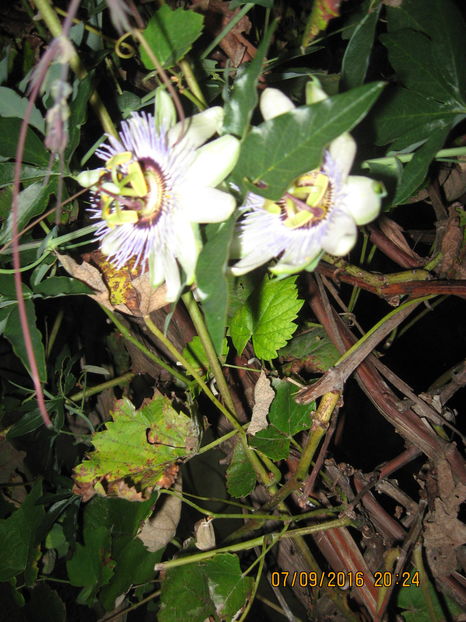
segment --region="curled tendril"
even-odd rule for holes
[[[129,32],[127,32],[120,37],[115,43],[115,52],[120,58],[127,59],[131,58],[135,56],[136,52],[135,48],[124,40],[133,35]]]

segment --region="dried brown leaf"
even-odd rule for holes
[[[466,160],[462,160],[460,159],[457,164],[450,172],[443,185],[443,189],[446,199],[450,202],[454,201],[466,193]]]
[[[445,458],[441,458],[437,464],[437,485],[439,493],[434,502],[434,510],[427,516],[424,539],[428,561],[433,575],[439,579],[449,576],[457,567],[457,554],[466,542],[466,526],[457,518],[461,504],[466,501],[466,486],[460,482],[456,483],[452,474],[451,467]]]
[[[464,208],[458,204],[451,206],[448,211],[448,220],[441,223],[445,225],[445,231],[442,238],[441,245],[442,260],[438,268],[439,275],[451,279],[466,279],[466,260],[465,249],[463,246],[463,233],[460,226],[460,219],[457,211],[458,207]]]
[[[71,276],[85,283],[95,290],[95,294],[89,296],[111,310],[116,310],[130,315],[141,316],[161,308],[167,304],[165,285],[154,289],[150,284],[148,272],[136,277],[131,277],[130,269],[115,271],[111,274],[94,266],[89,261],[84,261],[80,264],[69,256],[57,254],[62,265]],[[99,268],[105,267],[105,263],[101,261],[98,254],[94,252],[92,259],[99,262]]]
[[[379,219],[378,223],[381,230],[390,241],[408,255],[417,260],[421,258],[410,247],[403,234],[403,228],[393,220],[383,216]]]
[[[251,420],[248,430],[248,434],[253,435],[262,430],[268,427],[267,417],[270,405],[275,397],[275,393],[271,386],[270,382],[265,373],[261,371],[259,378],[254,388],[254,403]]]
[[[172,540],[176,533],[181,514],[182,502],[181,496],[163,495],[163,503],[156,505],[155,512],[152,516],[145,521],[138,535],[139,538],[150,552],[154,552],[163,548]],[[173,489],[181,493],[182,489],[182,481],[180,474]]]

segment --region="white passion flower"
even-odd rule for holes
[[[214,106],[176,125],[174,107],[168,95],[158,93],[156,117],[143,113],[133,113],[132,117],[122,123],[118,138],[108,135],[106,143],[95,152],[105,163],[103,168],[82,173],[76,178],[80,184],[92,189],[91,217],[98,221],[96,236],[101,242],[101,250],[117,268],[122,268],[133,257],[136,265],[149,266],[151,283],[155,287],[166,281],[168,302],[176,300],[182,287],[179,266],[184,270],[187,285],[192,283],[196,264],[201,245],[197,223],[219,222],[228,218],[236,207],[232,195],[215,188],[232,171],[239,154],[239,141],[228,134],[203,145],[223,124],[223,108]]]
[[[356,144],[350,134],[346,133],[332,141],[325,153],[322,166],[304,174],[294,181],[282,198],[275,202],[250,192],[243,207],[244,216],[239,228],[240,260],[232,268],[234,275],[242,275],[275,258],[280,258],[270,269],[275,274],[291,274],[304,269],[310,270],[314,269],[324,251],[339,256],[347,254],[355,244],[357,236],[357,225],[367,224],[378,216],[384,191],[383,185],[367,177],[349,175],[356,152]],[[261,95],[260,106],[263,117],[267,120],[294,109],[293,103],[280,90],[268,88]],[[312,81],[307,91],[307,103],[314,103],[327,97],[316,81]]]

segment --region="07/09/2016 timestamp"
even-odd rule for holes
[[[369,582],[364,572],[346,572],[342,571],[336,572],[333,571],[318,573],[314,571],[296,571],[292,572],[284,571],[276,571],[271,573],[271,583],[273,587],[296,587],[294,586],[314,588],[319,587],[336,587],[342,589],[348,589],[354,587],[361,587],[368,583],[372,583],[372,577]],[[376,571],[373,575],[373,583],[375,588],[390,588],[397,585],[401,587],[420,587],[419,571],[412,572],[406,571],[399,573],[394,573],[387,571]]]

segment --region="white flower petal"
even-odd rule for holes
[[[153,287],[159,287],[165,280],[164,265],[161,254],[159,251],[159,249],[153,248],[150,254],[148,259],[150,275],[150,282]]]
[[[357,225],[364,225],[374,220],[379,215],[381,206],[381,201],[385,193],[383,185],[381,183],[364,176],[349,176],[343,190],[344,198],[342,202],[342,208],[352,216]]]
[[[120,246],[118,239],[120,232],[118,228],[109,231],[109,233],[102,238],[101,245],[101,250],[103,254],[107,256],[111,256],[115,254],[118,250]]]
[[[215,106],[207,109],[189,118],[185,119],[183,129],[181,121],[168,131],[168,141],[170,145],[174,145],[182,136],[181,132],[184,128],[185,133],[182,139],[183,146],[188,146],[195,149],[205,142],[221,129],[224,114],[223,109],[219,106]]]
[[[236,203],[232,195],[217,189],[205,187],[187,186],[179,196],[178,198],[180,205],[183,209],[187,218],[192,222],[199,223],[212,223],[221,222],[227,219],[232,213],[236,207]]]
[[[199,238],[197,225],[180,219],[176,224],[174,248],[174,253],[182,267],[186,275],[187,281],[187,285],[191,285],[194,279],[196,265],[201,246],[201,242]]]
[[[328,150],[331,157],[338,165],[342,180],[345,180],[351,169],[356,153],[356,143],[350,134],[346,132],[335,139],[330,144]]]
[[[353,218],[344,212],[341,212],[334,216],[332,222],[329,223],[324,237],[321,242],[322,248],[327,252],[333,255],[342,256],[348,253],[353,247],[357,238],[357,228]]]
[[[292,232],[293,236],[295,239],[286,249],[278,264],[274,268],[275,271],[279,264],[296,266],[299,270],[302,269],[314,260],[314,259],[321,251],[321,246],[317,241],[315,233],[308,230],[307,235],[303,235],[304,231],[296,231]]]
[[[165,281],[167,289],[166,298],[168,302],[173,302],[177,300],[181,291],[181,286],[179,269],[175,259],[169,252],[165,251],[166,252],[162,255],[162,259],[164,266]]]
[[[165,132],[170,128],[175,126],[176,120],[176,110],[174,105],[172,99],[164,87],[157,87],[155,95],[155,100],[154,119],[156,130],[159,132],[163,131]]]
[[[276,255],[273,253],[251,253],[247,255],[233,266],[231,268],[232,273],[236,276],[240,276],[249,272],[266,263],[272,259]]]
[[[291,100],[283,93],[279,90],[274,88],[266,88],[260,98],[260,108],[262,115],[265,120],[268,120],[285,113],[294,109],[295,107]]]
[[[325,92],[321,87],[320,81],[315,77],[311,77],[311,79],[307,82],[306,87],[306,104],[310,105],[327,99],[328,96]]]
[[[231,172],[235,165],[239,156],[240,144],[236,138],[230,135],[225,135],[197,149],[195,157],[184,177],[184,183],[189,184],[203,185],[213,187],[217,186]]]

